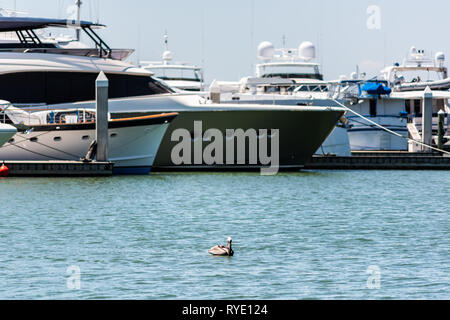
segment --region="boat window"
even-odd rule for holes
[[[308,86],[300,86],[298,91],[303,92],[308,92],[309,90]]]
[[[20,73],[0,74],[0,96],[6,100],[16,104],[55,104],[95,100],[95,81],[99,73],[83,72],[24,72]],[[120,74],[107,74],[109,81],[109,94],[110,98],[118,98],[169,93],[174,91],[164,85],[148,76],[144,76]]]
[[[260,72],[263,78],[284,78],[293,79],[297,78],[312,79],[323,80],[323,75],[321,75],[318,69],[314,66],[304,66],[300,65],[296,66],[272,65],[262,66]]]
[[[37,142],[38,140],[38,138],[36,137],[31,138],[29,139],[31,143],[32,142]]]
[[[54,137],[54,141],[57,142],[61,141],[63,139],[60,137]]]
[[[89,140],[90,138],[90,136],[86,135],[84,136],[82,136],[82,140]]]
[[[164,80],[174,81],[179,80],[195,81],[200,82],[201,78],[200,72],[198,70],[181,68],[166,68],[162,67],[160,68],[148,68],[148,70],[152,71],[157,78]]]
[[[267,86],[269,87],[266,87],[265,92],[268,93],[279,93],[280,91],[280,87],[271,86]]]

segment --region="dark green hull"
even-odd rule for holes
[[[180,142],[172,142],[171,138],[174,131],[181,128],[193,133],[195,121],[202,121],[203,132],[212,128],[220,130],[225,138],[227,129],[241,129],[245,131],[249,129],[279,129],[279,150],[280,170],[288,170],[299,169],[303,167],[331,133],[335,127],[340,117],[344,114],[344,110],[329,110],[318,108],[318,110],[293,111],[289,110],[257,110],[215,111],[208,110],[202,111],[180,111],[178,117],[173,120],[162,142],[153,167],[153,171],[202,170],[247,170],[261,168],[262,164],[254,165],[249,164],[241,165],[237,164],[236,158],[233,165],[225,165],[217,164],[211,165],[201,164],[189,164],[175,165],[171,158],[172,150]],[[192,163],[194,163],[194,148],[192,143]],[[212,143],[207,141],[203,143],[203,148]],[[226,160],[226,148],[224,147],[224,152]],[[227,144],[224,137],[224,146]],[[248,142],[246,148],[248,149]]]

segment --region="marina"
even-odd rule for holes
[[[356,0],[344,3],[286,0],[283,7],[269,1],[215,2],[127,3],[117,0],[50,0],[37,6],[36,1],[10,1],[13,8],[0,8],[0,239],[0,299],[13,300],[134,300],[343,300],[450,299],[448,180],[450,176],[450,84],[447,55],[450,47],[434,33],[445,28],[446,20],[428,17],[420,30],[407,23],[423,17],[414,6],[362,4]],[[186,306],[188,313],[217,315],[224,310],[200,308],[193,303]],[[408,12],[408,19],[399,14],[394,22],[388,12]],[[410,26],[406,33],[397,26]]]

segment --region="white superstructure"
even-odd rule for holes
[[[173,54],[168,47],[168,36],[166,33],[165,38],[165,50],[162,56],[162,61],[141,61],[139,66],[153,73],[154,77],[163,80],[168,85],[173,88],[184,91],[192,91],[196,92],[203,91],[204,87],[204,77],[202,68],[183,62],[173,62]]]
[[[277,50],[269,41],[264,41],[258,47],[258,57],[262,62],[256,65],[255,77],[246,77],[237,82],[214,81],[210,86],[211,98],[216,102],[242,104],[248,103],[268,105],[275,104],[289,106],[331,106],[329,92],[329,83],[324,81],[320,69],[320,64],[311,61],[315,59],[316,53],[315,45],[308,41],[304,42],[296,49],[281,48]],[[324,155],[331,154],[342,156],[351,156],[350,145],[344,118],[343,119],[316,153]]]
[[[408,55],[401,64],[397,63],[382,70],[379,78],[368,80],[359,80],[357,76],[354,80],[341,80],[332,91],[334,97],[342,101],[351,109],[369,119],[407,138],[412,138],[416,139],[421,136],[424,93],[425,89],[429,87],[433,96],[432,105],[435,131],[437,131],[437,113],[441,110],[450,115],[448,100],[450,96],[449,90],[450,86],[450,81],[445,63],[445,55],[441,52],[437,53],[433,60],[425,51],[412,47]],[[375,126],[355,115],[348,116],[350,123],[349,133],[352,150],[359,151],[416,151],[407,140],[393,135]],[[445,128],[449,126],[450,121],[447,117]]]

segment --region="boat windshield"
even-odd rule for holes
[[[153,67],[148,69],[153,72],[155,77],[164,80],[177,80],[194,81],[201,82],[201,75],[200,70],[196,69],[178,68],[163,68],[165,67],[155,68]]]
[[[299,78],[310,79],[323,80],[323,76],[320,74],[318,66],[308,66],[300,65],[296,66],[292,65],[269,65],[265,66],[261,66],[259,71],[262,78],[287,78],[294,79]]]
[[[393,79],[390,79],[395,82],[399,81],[408,83],[425,82],[430,82],[434,81],[443,80],[443,75],[439,72],[428,70],[421,70],[398,70],[393,73]]]

